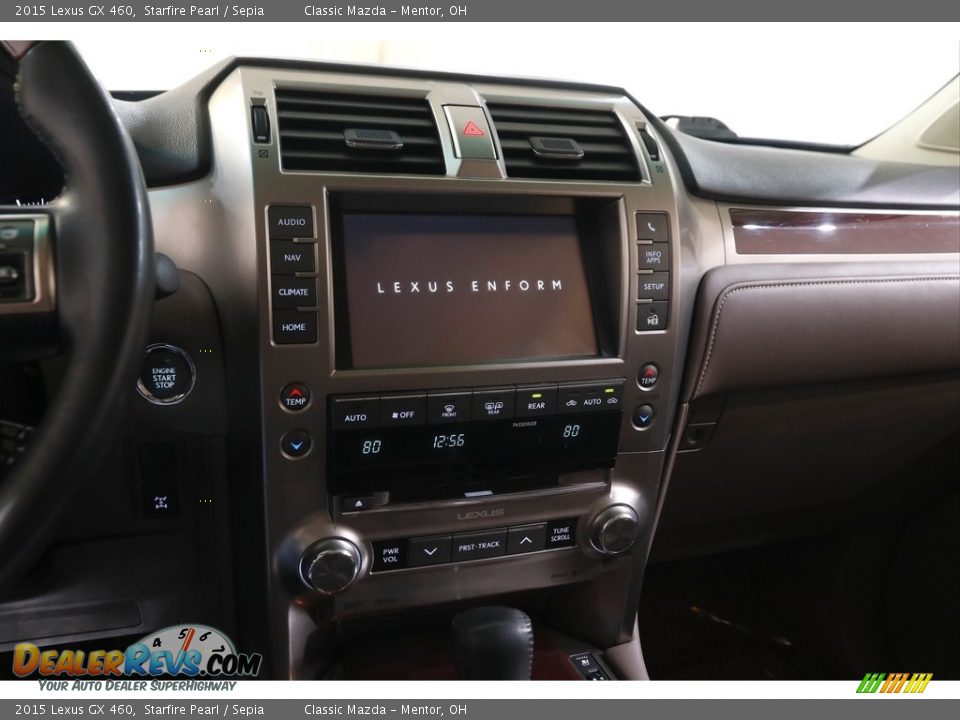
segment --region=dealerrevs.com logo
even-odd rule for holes
[[[41,649],[33,643],[20,643],[14,648],[13,671],[17,677],[25,678],[38,675],[43,678],[81,678],[98,679],[173,676],[192,678],[254,677],[259,674],[262,662],[262,655],[238,653],[232,641],[217,629],[202,625],[169,626],[146,636],[124,649],[83,651],[66,649]]]

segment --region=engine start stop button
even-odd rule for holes
[[[157,404],[165,405],[178,403],[187,397],[193,388],[196,378],[195,366],[187,353],[178,347],[165,344],[158,344],[148,346],[137,385],[138,392],[148,401]]]

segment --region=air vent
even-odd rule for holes
[[[443,154],[430,106],[425,99],[379,95],[367,95],[278,88],[276,94],[281,160],[284,170],[441,175],[445,173]]]
[[[636,158],[622,125],[613,112],[490,103],[488,107],[501,144],[508,176],[519,178],[571,179],[583,180],[636,181],[640,179]]]

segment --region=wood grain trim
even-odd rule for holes
[[[895,254],[960,253],[960,217],[956,214],[925,214],[846,212],[745,209],[729,209],[737,253],[770,255],[793,254]]]

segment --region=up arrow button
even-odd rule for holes
[[[507,549],[507,554],[519,554],[537,552],[545,549],[546,531],[545,524],[539,524],[508,528]]]

